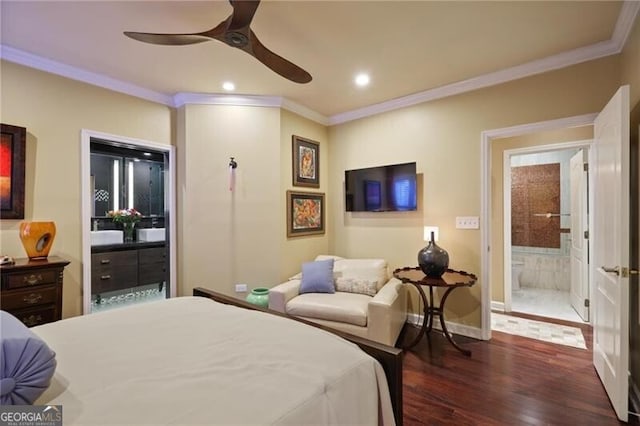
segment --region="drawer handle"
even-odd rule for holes
[[[103,275],[99,278],[102,280],[107,280],[111,279],[111,275]]]
[[[33,326],[38,324],[43,321],[42,320],[42,316],[40,315],[34,316],[33,314],[28,317],[24,317],[22,320],[23,323],[28,326]]]
[[[112,261],[109,259],[103,259],[99,262],[102,264],[108,264]]]
[[[42,276],[41,274],[35,275],[36,274],[32,274],[23,278],[23,282],[29,285],[32,285],[37,284],[43,280]]]
[[[41,294],[37,294],[33,293],[29,295],[24,297],[23,300],[25,303],[30,304],[34,304],[42,300],[43,296]]]

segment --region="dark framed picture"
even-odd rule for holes
[[[287,191],[287,237],[292,237],[319,234],[325,234],[325,193],[320,193]]]
[[[26,129],[22,127],[5,124],[1,124],[0,155],[0,219],[24,219],[25,187],[25,159]]]
[[[319,143],[308,139],[293,135],[292,140],[293,186],[299,186],[316,188],[320,188],[319,171],[320,164],[319,157]]]

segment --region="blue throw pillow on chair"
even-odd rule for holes
[[[302,275],[299,293],[334,293],[335,291],[333,280],[333,275],[334,259],[329,259],[327,260],[317,261],[304,263],[302,266]]]

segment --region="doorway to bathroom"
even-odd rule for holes
[[[176,252],[175,147],[137,139],[87,130],[81,131],[83,273],[83,313],[87,314],[176,296]]]
[[[575,322],[589,322],[588,228],[589,192],[588,177],[589,141],[531,147],[504,151],[503,195],[504,199],[504,299],[506,312],[514,312]]]

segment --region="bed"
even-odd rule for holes
[[[69,319],[32,328],[56,353],[57,367],[50,386],[34,403],[41,405],[63,405],[64,425],[107,424],[167,424],[270,424],[274,425],[333,424],[393,425],[398,412],[396,388],[401,385],[401,351],[381,345],[368,345],[367,341],[352,343],[330,332],[266,312],[240,301],[203,289],[195,289],[196,297],[182,297]],[[362,349],[376,356],[382,364],[367,354]]]

